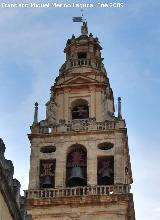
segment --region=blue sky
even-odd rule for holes
[[[160,152],[159,146],[160,140],[159,130],[160,118],[160,104],[159,100],[160,90],[159,56],[160,46],[160,27],[159,23],[160,17],[159,13],[160,5],[160,0],[132,0],[126,1],[113,1],[124,3],[124,8],[102,8],[98,7],[86,8],[84,12],[88,22],[89,30],[94,36],[98,36],[103,48],[102,54],[116,102],[118,96],[122,96],[122,112],[127,124],[134,183],[133,182],[132,189],[134,196],[136,216],[136,220],[160,220],[160,191],[159,187],[160,181],[160,174],[159,170],[160,164],[159,156]],[[77,37],[80,33],[80,24],[72,22],[72,16],[80,16],[80,8],[4,8],[0,7],[0,106],[0,136],[5,141],[6,147],[6,157],[14,162],[15,170],[15,177],[19,179],[23,189],[27,189],[28,183],[30,144],[27,138],[27,134],[30,133],[29,127],[33,120],[33,110],[35,101],[39,101],[39,120],[44,119],[45,115],[45,103],[49,100],[50,88],[53,84],[56,75],[65,58],[63,51],[66,41],[74,33]],[[104,3],[112,1],[67,1],[67,0],[62,3]],[[12,3],[17,3],[22,1],[9,0],[5,2]],[[57,2],[48,0],[37,1],[32,2]]]

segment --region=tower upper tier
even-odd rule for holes
[[[88,37],[88,32],[87,23],[83,21],[83,24],[81,28],[81,35],[76,38],[73,34],[71,39],[68,39],[64,51],[66,55],[66,60],[65,62],[60,69],[60,74],[66,73],[64,74],[66,74],[72,69],[84,67],[91,68],[101,71],[105,74],[105,69],[103,63],[102,64],[103,58],[101,57],[101,53],[102,47],[101,47],[97,37],[92,37],[94,36],[90,33]]]
[[[119,99],[119,113],[118,117],[115,117],[114,112],[114,99],[113,94],[106,71],[104,67],[103,60],[101,53],[102,47],[101,47],[97,37],[93,37],[91,33],[88,36],[88,31],[87,22],[83,22],[80,36],[76,37],[73,34],[70,40],[69,38],[64,49],[64,53],[66,54],[66,59],[64,63],[61,67],[59,71],[59,75],[56,77],[54,85],[51,88],[51,96],[49,100],[46,105],[46,119],[40,122],[39,126],[51,128],[55,131],[55,128],[59,130],[61,126],[65,126],[65,130],[68,126],[73,128],[72,125],[76,123],[82,123],[77,121],[87,121],[87,127],[90,123],[91,127],[97,128],[97,123],[104,123],[104,127],[108,128],[108,126],[115,127],[115,123],[118,121],[121,121],[122,125],[120,126],[125,127],[125,123],[122,119],[120,107],[121,103]],[[37,119],[38,111],[38,107],[36,103],[35,110],[35,114],[34,127],[38,125],[38,117]],[[45,131],[48,132],[48,129]]]

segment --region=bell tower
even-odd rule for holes
[[[31,127],[31,134],[28,135],[31,145],[29,184],[28,190],[26,191],[27,207],[28,214],[31,214],[33,220],[72,220],[135,220],[133,197],[130,191],[132,180],[132,175],[128,144],[127,128],[121,112],[121,97],[118,98],[118,113],[116,117],[115,113],[113,92],[110,85],[101,54],[102,47],[100,45],[98,38],[88,33],[87,22],[83,22],[81,29],[81,33],[79,37],[72,36],[67,42],[64,51],[66,55],[66,59],[60,70],[54,84],[51,88],[51,94],[50,99],[46,105],[46,117],[43,121],[38,121],[38,103],[35,103],[34,121]]]

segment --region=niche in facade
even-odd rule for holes
[[[72,119],[84,119],[89,118],[89,109],[88,102],[86,100],[82,99],[77,99],[79,100],[75,100],[72,104],[72,108],[71,108],[72,110],[71,111]]]
[[[85,149],[82,145],[77,145],[79,144],[72,146],[72,149],[67,156],[66,174],[66,186],[70,187],[81,186],[85,186],[87,183],[87,153]]]
[[[56,151],[56,147],[54,146],[45,146],[41,148],[40,151],[42,153],[52,153]]]
[[[111,150],[109,149],[113,148],[113,144],[109,142],[106,142],[98,144],[98,148],[101,150]]]
[[[40,188],[54,188],[55,186],[55,172],[56,160],[41,160],[40,163]]]
[[[87,57],[87,53],[85,52],[78,52],[78,59],[86,59]]]
[[[106,156],[104,157],[99,157],[98,160],[97,175],[98,185],[110,185],[114,184],[114,157],[112,156]]]

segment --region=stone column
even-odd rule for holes
[[[68,96],[69,91],[67,90],[65,90],[64,93],[64,118],[66,122],[68,121],[69,109]]]
[[[88,145],[87,158],[87,183],[90,185],[97,185],[97,155],[95,149],[95,141],[91,141],[93,142],[90,142],[86,145]]]
[[[90,88],[91,96],[90,110],[90,116],[91,118],[96,117],[95,110],[96,106],[94,105],[96,105],[95,100],[96,96],[95,98],[95,88]]]
[[[96,94],[96,106],[95,104],[96,112],[96,121],[102,121],[102,100],[101,93],[101,89],[97,88],[96,91],[95,96]]]
[[[66,158],[64,152],[64,148],[62,146],[64,146],[64,143],[61,144],[63,145],[61,146],[57,146],[57,152],[56,163],[55,178],[55,187],[65,187],[65,183],[66,169]],[[61,145],[60,143],[59,145]]]
[[[120,137],[118,140],[118,138],[116,139],[115,148],[114,164],[114,179],[115,183],[123,183],[125,182],[124,177],[124,170],[123,155],[123,148],[122,143]]]
[[[57,111],[57,117],[58,115],[57,120],[57,122],[58,124],[60,119],[64,119],[64,93],[63,92],[59,92],[57,96],[57,108],[58,106]]]
[[[31,149],[30,164],[29,182],[29,189],[38,189],[39,187],[39,179],[40,165],[40,161],[39,157],[36,156],[39,155],[39,148],[36,146],[32,146]]]

